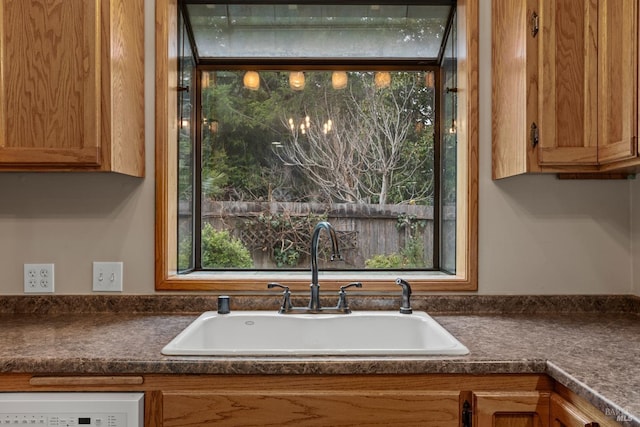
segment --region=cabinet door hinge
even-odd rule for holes
[[[536,37],[539,31],[539,15],[534,11],[533,11],[530,19],[531,31],[532,37]]]
[[[535,148],[538,145],[539,141],[539,130],[536,123],[534,121],[531,125],[530,130],[530,141],[531,145]]]
[[[461,416],[462,420],[462,427],[472,427],[472,412],[471,405],[466,399],[463,404],[463,408]]]

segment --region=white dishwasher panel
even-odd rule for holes
[[[77,392],[73,393],[63,392],[24,392],[22,393],[0,393],[0,427],[28,426],[51,427],[144,427],[144,393],[99,393]]]

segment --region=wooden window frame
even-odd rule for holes
[[[277,280],[291,287],[293,291],[308,290],[309,277],[283,272],[276,272],[267,274],[205,272],[181,275],[177,274],[177,150],[171,141],[177,141],[178,48],[177,43],[177,0],[156,0],[156,32],[155,145],[156,216],[155,221],[155,291],[204,291],[246,293],[264,292],[267,281]],[[431,291],[478,291],[478,106],[478,0],[458,0],[457,6],[458,22],[458,118],[457,123],[458,145],[458,161],[468,167],[458,169],[458,203],[457,210],[456,275],[408,272],[406,276],[411,283],[415,293]],[[364,273],[349,273],[350,281],[356,278],[364,283],[367,291],[398,291],[392,279],[380,273]],[[323,278],[322,284],[330,290],[345,283],[342,277]]]

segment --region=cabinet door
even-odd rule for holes
[[[474,392],[474,427],[547,427],[549,423],[549,393],[545,392]]]
[[[162,414],[164,427],[195,426],[277,426],[290,425],[321,426],[457,426],[459,422],[459,392],[427,392],[410,390],[406,392],[394,391],[332,391],[288,392],[278,391],[234,392],[163,392]]]
[[[541,13],[542,33],[540,39],[542,64],[540,74],[540,118],[539,164],[544,165],[597,165],[598,131],[598,36],[598,0],[543,0]]]
[[[538,55],[538,46],[539,34],[534,35],[534,27],[539,22],[540,0],[513,1],[493,0],[492,7],[492,178],[498,179],[539,170],[536,150],[531,140],[532,125],[539,122],[538,113]]]
[[[100,0],[0,0],[0,113],[0,164],[31,165],[70,165],[93,166],[100,164],[100,72],[99,67],[100,31]]]
[[[635,157],[637,153],[637,105],[638,29],[638,0],[599,0],[598,27],[599,38],[598,51],[598,60],[599,64],[598,77],[599,82],[598,111],[599,120],[598,157],[599,163],[603,164]]]
[[[551,427],[590,427],[595,426],[586,415],[557,395],[552,394],[550,401]]]

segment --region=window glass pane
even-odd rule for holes
[[[456,40],[456,30],[454,25],[447,41],[446,48],[443,60],[443,79],[444,83],[443,104],[444,112],[442,126],[442,171],[441,204],[442,208],[441,247],[441,269],[454,274],[456,270],[456,235],[457,213],[456,205],[457,171],[457,152],[458,148],[457,129],[457,63]]]
[[[443,36],[452,5],[362,5],[336,4],[328,5],[304,4],[189,4],[188,11],[199,56],[203,58],[432,58],[437,58],[442,44]]]
[[[367,71],[267,71],[217,70],[208,72],[202,91],[202,248],[203,268],[307,269],[311,230],[320,219],[328,219],[338,232],[345,259],[343,263],[332,263],[325,266],[341,268],[425,269],[433,267],[434,193],[434,130],[437,122],[432,70],[383,72]]]
[[[178,97],[178,181],[177,185],[179,217],[178,238],[178,271],[190,270],[194,267],[193,252],[193,232],[194,222],[193,218],[194,212],[193,208],[194,162],[194,150],[193,117],[195,113],[192,96],[195,86],[193,82],[195,74],[195,64],[191,48],[188,42],[184,24],[181,13],[179,19],[178,33],[179,45],[179,60],[178,85],[180,89]]]

